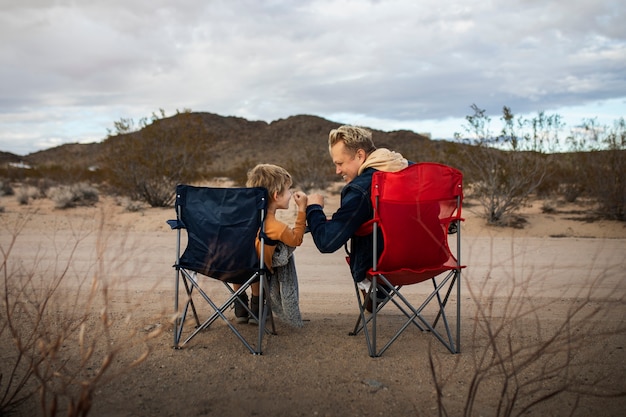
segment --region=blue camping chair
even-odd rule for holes
[[[247,305],[248,313],[259,322],[256,346],[250,343],[225,315],[227,309],[240,301],[238,297],[254,282],[260,281],[260,300],[264,299],[264,293],[268,293],[267,273],[263,260],[264,221],[268,200],[266,188],[218,188],[177,185],[175,207],[178,218],[166,221],[177,233],[175,273],[175,294],[174,307],[176,314],[174,329],[174,347],[179,349],[202,331],[209,328],[220,317],[235,335],[252,354],[261,354],[264,333],[276,333],[269,302],[260,302],[259,311],[251,311]],[[226,299],[218,302],[211,298],[205,289],[208,278],[223,282],[227,290]],[[210,306],[208,318],[201,322],[196,300],[204,300]],[[182,341],[186,323],[191,319],[195,322],[195,327]],[[255,239],[260,230],[262,254],[256,254]],[[187,231],[186,247],[181,255],[182,229]],[[236,292],[230,284],[242,284]],[[266,318],[271,323],[271,330],[266,328]]]

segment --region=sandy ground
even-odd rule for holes
[[[349,336],[358,315],[355,294],[342,253],[319,254],[308,235],[296,254],[304,328],[295,329],[277,321],[277,334],[264,337],[262,356],[251,355],[220,320],[178,350],[173,349],[174,278],[175,234],[164,222],[175,215],[172,209],[147,209],[131,214],[111,198],[103,198],[95,207],[56,210],[49,200],[38,200],[25,207],[6,195],[0,198],[0,243],[5,261],[2,272],[8,287],[25,282],[39,290],[29,297],[50,293],[51,283],[60,280],[44,316],[52,339],[60,340],[53,358],[54,386],[63,411],[80,386],[94,388],[90,416],[331,416],[530,415],[621,416],[626,408],[626,331],[625,280],[626,226],[622,223],[604,221],[588,222],[575,219],[584,215],[585,207],[560,205],[553,214],[542,214],[542,202],[523,210],[528,225],[522,230],[488,227],[469,206],[462,230],[463,261],[461,354],[452,355],[430,334],[410,327],[380,358],[369,358],[363,335]],[[5,376],[16,358],[13,340],[5,327],[2,336],[2,371]],[[37,397],[21,405],[17,415],[43,415]],[[380,320],[381,334],[388,334],[399,319],[398,313],[386,312]],[[223,284],[205,278],[202,284],[214,298],[225,296]],[[415,300],[427,292],[429,283],[404,288]],[[236,325],[254,342],[256,326]],[[328,197],[327,214],[337,206],[337,196]],[[293,210],[281,213],[286,222],[294,218]],[[104,361],[108,364],[102,378],[97,375]],[[26,328],[28,319],[15,321]]]

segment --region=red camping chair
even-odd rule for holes
[[[460,282],[462,266],[460,262],[460,226],[463,195],[462,184],[462,174],[459,170],[438,163],[417,163],[395,173],[377,172],[373,175],[371,197],[374,210],[374,218],[360,229],[359,233],[373,233],[373,264],[367,275],[372,284],[368,293],[363,294],[355,284],[360,313],[352,335],[364,332],[370,357],[381,356],[404,331],[412,325],[423,331],[429,331],[452,353],[460,353]],[[395,305],[404,315],[403,323],[397,331],[381,349],[377,351],[377,322],[383,319],[379,311],[388,305]],[[414,307],[401,292],[402,287],[420,283],[431,280],[434,289]],[[456,305],[456,316],[449,319],[445,309],[449,302]],[[448,242],[449,233],[456,238],[456,257],[451,251]],[[377,247],[378,234],[382,234],[384,248],[380,251]],[[372,314],[366,317],[365,311],[367,302],[371,303]]]

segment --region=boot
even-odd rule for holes
[[[364,307],[367,312],[372,313],[373,307],[373,305],[372,298],[368,296],[368,292],[362,289],[361,290],[362,295],[364,302]]]
[[[251,298],[250,304],[250,308],[254,315],[258,315],[259,313],[259,305],[260,301],[259,296],[252,295]],[[258,325],[258,321],[255,317],[251,316],[248,321],[249,324],[253,324]]]
[[[240,294],[237,298],[239,299],[235,301],[235,318],[237,323],[248,323],[249,319],[249,314],[247,310],[244,306],[248,306],[248,297],[245,292]]]

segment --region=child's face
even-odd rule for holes
[[[275,200],[277,209],[288,209],[292,195],[292,191],[288,188],[287,189],[283,191],[283,193],[276,196]]]

